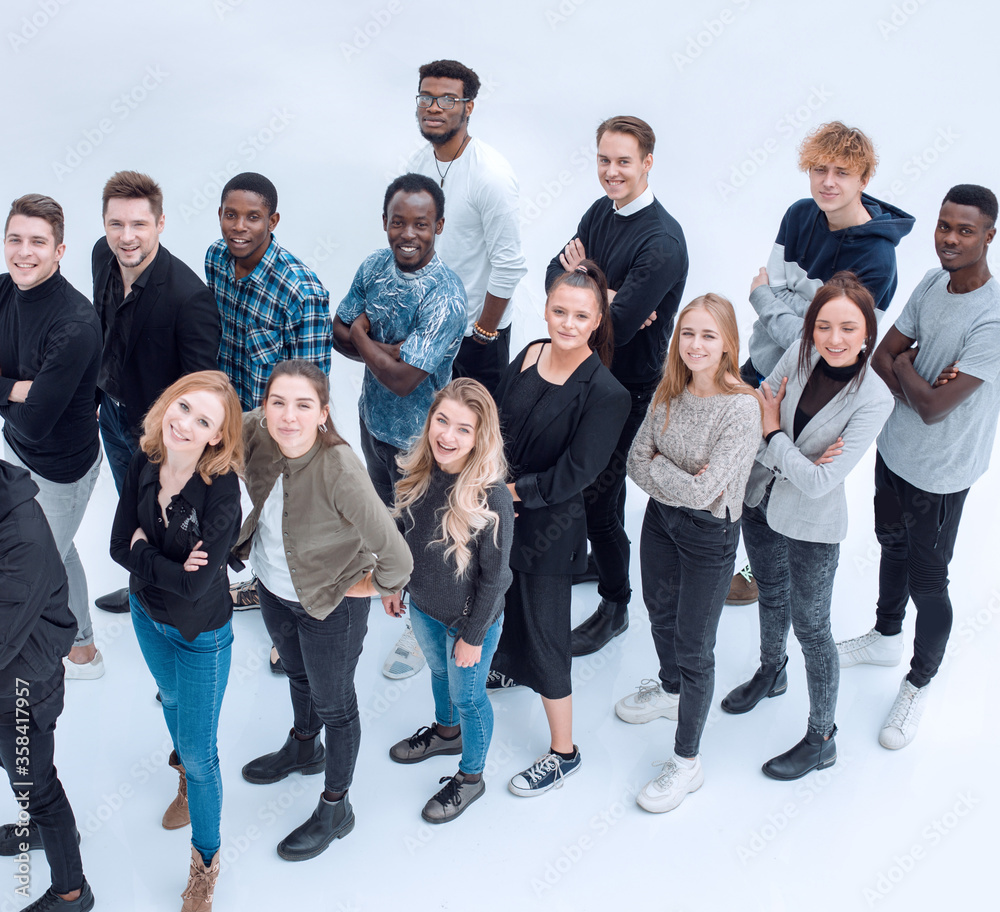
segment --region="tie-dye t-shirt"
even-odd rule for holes
[[[358,409],[366,427],[376,439],[404,449],[421,430],[434,395],[450,381],[452,366],[465,332],[467,314],[466,295],[460,278],[435,255],[427,266],[414,272],[402,272],[397,267],[391,250],[387,248],[371,254],[358,269],[348,293],[338,307],[337,314],[344,323],[350,325],[363,311],[371,324],[370,338],[387,345],[402,342],[400,357],[408,364],[429,373],[410,395],[401,397],[384,387],[366,367]]]

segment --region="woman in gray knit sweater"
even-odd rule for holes
[[[649,812],[669,812],[704,782],[699,748],[714,688],[714,648],[717,628],[734,566],[744,491],[761,435],[761,408],[751,388],[741,381],[738,368],[739,344],[736,316],[729,301],[712,293],[693,300],[678,316],[662,378],[628,457],[628,474],[649,496],[641,534],[640,555],[643,595],[660,664],[659,681],[648,680],[616,704],[616,714],[626,722],[639,723],[662,717],[678,720],[673,756],[662,764],[661,772],[637,795],[637,803]]]
[[[486,790],[482,776],[493,727],[493,715],[485,683],[500,636],[505,593],[513,577],[509,565],[514,519],[513,498],[505,483],[506,465],[496,405],[485,387],[475,380],[459,377],[435,396],[422,432],[399,463],[403,476],[396,486],[396,513],[415,562],[409,585],[412,629],[430,668],[436,722],[391,747],[390,758],[399,763],[416,763],[436,755],[461,755],[457,774],[440,778],[441,789],[426,803],[421,816],[430,823],[444,823],[457,817]],[[400,598],[385,601],[386,612],[399,618],[404,610]]]

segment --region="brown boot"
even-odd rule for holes
[[[220,869],[219,852],[215,854],[210,865],[206,867],[198,850],[192,846],[192,857],[188,884],[186,890],[181,894],[184,901],[181,912],[211,912],[214,892]]]
[[[185,772],[175,751],[172,751],[168,762],[171,767],[179,772],[179,782],[177,795],[164,813],[162,820],[162,826],[169,830],[181,828],[190,824],[190,819],[187,795],[187,785]]]

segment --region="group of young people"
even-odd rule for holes
[[[714,694],[715,638],[726,601],[759,601],[760,668],[721,702],[726,712],[743,713],[786,690],[789,628],[801,643],[811,706],[804,739],[762,766],[768,777],[792,780],[836,762],[835,714],[840,667],[901,662],[905,604],[918,608],[913,657],[878,740],[892,750],[912,741],[952,625],[947,575],[966,493],[987,466],[1000,412],[1000,291],[986,264],[998,206],[989,189],[964,184],[947,191],[934,232],[938,259],[879,344],[878,323],[896,288],[895,246],[913,227],[912,217],[863,193],[878,161],[866,135],[836,122],[818,127],[800,147],[812,194],[787,210],[767,266],[752,280],[750,301],[758,316],[742,368],[736,312],[726,297],[706,292],[680,307],[689,266],[683,232],[649,188],[655,134],[640,118],[614,116],[597,127],[597,171],[603,192],[546,271],[545,335],[509,358],[511,299],[523,274],[516,178],[505,159],[468,131],[480,80],[463,64],[443,59],[420,68],[416,112],[426,145],[385,192],[382,221],[389,245],[365,258],[333,316],[321,280],[276,242],[277,190],[262,174],[237,174],[221,192],[221,239],[206,254],[206,284],[162,246],[162,192],[147,175],[119,171],[103,189],[104,235],[93,248],[94,305],[62,278],[63,212],[48,196],[15,199],[3,232],[8,275],[0,277],[0,402],[7,462],[0,465],[0,605],[6,630],[0,663],[0,758],[15,789],[26,788],[25,813],[0,834],[0,854],[46,849],[53,885],[29,910],[90,910],[95,898],[84,877],[72,811],[51,761],[65,678],[99,678],[105,661],[93,642],[84,572],[72,543],[100,468],[100,432],[120,497],[111,530],[111,556],[130,572],[128,588],[97,600],[109,610],[129,610],[140,649],[158,687],[180,785],[161,822],[168,829],[191,827],[191,864],[182,910],[211,910],[219,867],[222,785],[216,739],[231,658],[233,608],[258,605],[290,690],[292,726],[281,747],[244,765],[243,779],[264,786],[295,774],[325,774],[317,808],[276,847],[291,862],[315,857],[356,825],[349,794],[362,736],[354,678],[374,598],[408,625],[384,670],[395,678],[429,667],[434,720],[388,748],[392,761],[413,764],[441,754],[459,759],[421,811],[428,823],[451,822],[481,796],[494,719],[488,694],[524,684],[540,695],[551,739],[537,761],[508,780],[511,793],[532,798],[560,785],[583,764],[573,733],[571,657],[596,652],[628,628],[630,544],[623,525],[627,475],[648,495],[640,542],[641,583],[660,671],[613,707],[625,723],[677,720],[673,753],[636,799],[646,811],[669,812],[704,782],[700,743]],[[874,630],[837,645],[830,624],[833,584],[848,520],[844,481],[877,437],[874,522],[882,553]],[[365,365],[359,409],[362,462],[331,423],[329,376],[332,349]],[[595,579],[601,600],[595,614],[571,630],[572,586]],[[230,586],[226,565],[238,573],[249,560],[254,578]],[[741,529],[750,566],[733,576]],[[241,479],[253,509],[241,516]]]

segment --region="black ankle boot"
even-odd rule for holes
[[[243,779],[254,784],[268,784],[282,780],[291,772],[300,771],[305,776],[325,771],[325,749],[318,736],[304,742],[295,738],[293,728],[283,746],[278,751],[259,757],[245,765],[242,770]]]
[[[628,602],[611,602],[602,598],[597,611],[574,629],[571,635],[571,653],[576,657],[588,655],[598,651],[628,628],[629,621],[628,612]]]
[[[724,710],[733,714],[741,714],[751,711],[764,697],[773,697],[783,694],[787,689],[787,679],[786,668],[788,659],[786,655],[779,665],[761,665],[749,681],[733,689],[723,700],[721,705]]]
[[[835,741],[836,727],[835,725],[828,739],[824,740],[824,736],[808,731],[803,739],[791,749],[763,764],[762,771],[769,777],[779,780],[794,780],[802,777],[814,770],[825,769],[835,764],[837,757]]]
[[[341,838],[351,832],[355,825],[355,816],[346,793],[339,801],[331,802],[321,795],[319,803],[308,820],[297,828],[278,844],[277,849],[279,856],[288,861],[298,861],[310,859],[322,853],[335,838]]]

